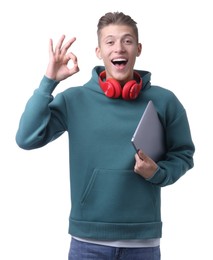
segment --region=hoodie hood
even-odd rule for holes
[[[91,78],[84,86],[91,89],[91,90],[104,94],[99,84],[99,74],[106,69],[105,68],[104,66],[95,66],[92,71],[92,76]],[[141,91],[143,91],[151,87],[151,81],[150,83],[151,77],[151,73],[147,71],[138,70],[134,70],[141,76],[142,80],[142,87]]]

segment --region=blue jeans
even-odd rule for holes
[[[123,260],[160,260],[160,248],[159,246],[155,247],[137,248],[119,248],[94,244],[90,243],[82,242],[72,238],[70,247],[69,256],[68,260]]]

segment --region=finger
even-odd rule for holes
[[[141,159],[137,153],[135,154],[135,158],[136,164],[137,164],[141,162]]]
[[[52,56],[53,52],[53,40],[51,39],[49,39],[49,55]]]
[[[67,64],[70,62],[70,64],[68,65],[73,66],[71,65],[75,66],[78,62],[77,57],[71,52],[67,54],[66,55],[64,58],[64,63]]]
[[[138,153],[138,155],[141,160],[145,160],[147,156],[146,155],[142,150],[139,150]]]
[[[140,169],[136,161],[134,168],[134,172],[138,174],[140,173]]]
[[[74,36],[73,38],[72,38],[65,44],[61,50],[61,54],[65,55],[67,51],[76,39]]]
[[[55,51],[56,53],[60,53],[61,52],[61,48],[64,40],[65,39],[65,35],[62,35],[56,46]]]
[[[72,60],[73,64],[73,68],[71,70],[73,74],[79,71],[78,62],[78,60],[76,56],[71,52],[70,55],[70,59]]]
[[[72,52],[68,54],[70,55],[69,56],[72,61],[74,65],[78,63],[78,61],[76,55],[75,56]]]
[[[78,62],[77,58],[74,54],[70,52],[70,53],[66,55],[66,59],[65,61],[67,65],[71,60],[71,65],[69,67],[71,66],[71,68],[69,68],[69,74],[71,75],[79,71]]]

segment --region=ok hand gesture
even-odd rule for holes
[[[67,52],[69,48],[73,43],[76,39],[75,37],[72,38],[66,43],[62,47],[65,36],[66,35],[62,35],[55,48],[54,50],[53,46],[53,42],[50,38],[49,45],[49,63],[45,75],[49,78],[57,81],[61,81],[71,76],[79,71],[79,69],[77,61],[77,57],[71,52]],[[68,67],[68,63],[71,59],[74,65],[70,68]]]

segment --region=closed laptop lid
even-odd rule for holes
[[[150,100],[148,103],[146,108],[140,120],[131,140],[132,143],[136,151],[140,149],[147,155],[150,157],[156,162],[163,158],[164,155],[166,150],[165,147],[165,136],[163,127],[160,121],[156,110],[152,101]]]

